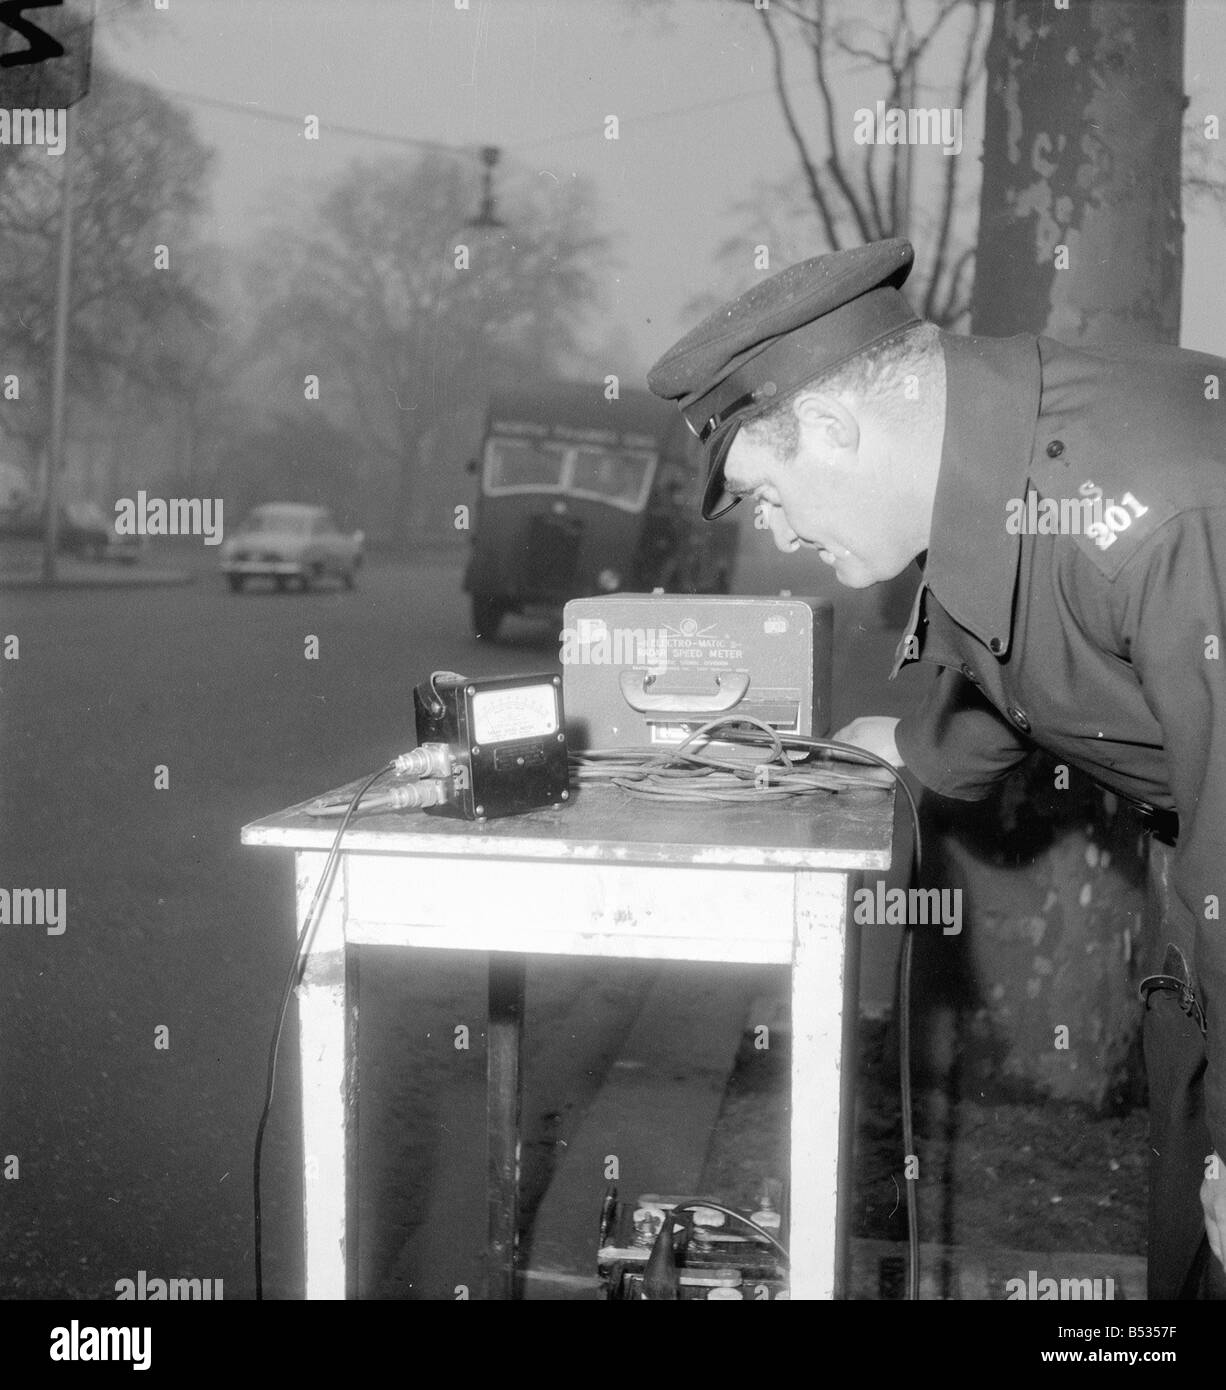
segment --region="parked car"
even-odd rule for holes
[[[293,581],[303,589],[329,576],[337,577],[348,588],[352,588],[363,559],[364,532],[342,533],[326,508],[306,504],[277,502],[254,507],[235,532],[222,543],[220,561],[231,590],[240,591],[249,578],[270,577],[280,590]]]
[[[95,560],[113,560],[123,563],[134,563],[139,559],[146,539],[140,535],[119,535],[114,528],[114,518],[107,516],[98,505],[88,502],[67,502],[62,507],[58,534],[59,548],[75,552]]]
[[[140,536],[124,536],[116,533],[111,519],[95,503],[70,501],[60,505],[56,537],[57,551],[96,561],[109,560],[131,563],[139,559],[144,539]],[[5,514],[2,530],[3,534],[29,539],[42,539],[45,534],[45,508],[36,502],[27,502]]]

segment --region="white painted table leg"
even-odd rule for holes
[[[847,879],[845,874],[800,872],[795,875],[795,950],[792,971],[792,1085],[791,1089],[790,1286],[792,1299],[824,1300],[833,1299],[836,1286],[839,1139],[842,1056],[844,955]]]
[[[347,1287],[347,1270],[356,1264],[346,1238],[356,1239],[356,1225],[349,1221],[349,1210],[356,1193],[356,1037],[347,1048],[346,1029],[356,1030],[356,1001],[347,998],[356,959],[347,962],[344,938],[344,898],[345,868],[343,862],[337,870],[308,949],[307,966],[298,993],[304,1146],[304,1227],[307,1299],[342,1299],[355,1290]],[[300,851],[295,858],[299,932],[327,858],[326,853]],[[348,1003],[353,1002],[353,1013],[347,1016]]]

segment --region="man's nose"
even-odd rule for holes
[[[770,530],[777,548],[786,553],[794,552],[799,547],[799,537],[787,521],[782,507],[766,502],[760,504],[765,509]]]

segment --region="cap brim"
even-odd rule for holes
[[[708,473],[701,506],[701,514],[704,520],[713,520],[727,513],[741,501],[741,497],[726,490],[724,468],[727,455],[742,423],[744,417],[737,417],[718,430],[707,445]]]

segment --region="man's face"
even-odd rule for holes
[[[794,455],[788,459],[751,422],[738,431],[724,464],[727,489],[752,500],[772,533],[777,547],[787,553],[812,548],[843,585],[858,589],[896,576],[920,549],[909,545],[900,509],[888,438],[879,430],[858,419],[841,403],[814,396],[807,407],[802,406],[798,446]]]

